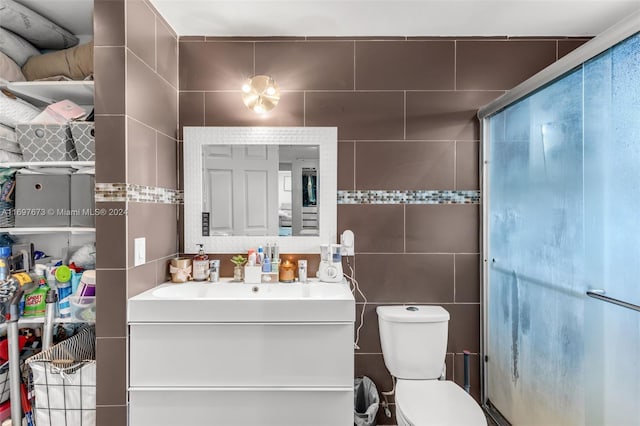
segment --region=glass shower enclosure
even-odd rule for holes
[[[483,137],[483,332],[483,400],[492,411],[514,425],[640,425],[640,249],[640,15],[635,15],[589,42],[480,111]]]

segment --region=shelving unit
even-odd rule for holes
[[[0,168],[17,168],[50,167],[66,167],[78,169],[86,167],[95,167],[95,161],[56,161],[54,162],[8,162],[0,163]]]
[[[21,317],[18,321],[18,326],[21,327],[29,325],[43,325],[45,318],[41,317],[29,318]],[[70,318],[54,318],[54,324],[75,323],[94,323],[94,321],[81,320],[77,318],[68,317]],[[0,326],[0,331],[6,328],[7,323],[2,323]]]
[[[81,106],[90,106],[94,104],[94,81],[29,81],[27,82],[10,82],[6,84],[6,89],[17,96],[32,103],[43,104],[48,104],[67,99]]]
[[[14,235],[37,234],[68,233],[75,234],[89,234],[95,232],[95,228],[75,227],[12,227],[8,228],[0,228],[0,233],[4,232]],[[12,162],[0,163],[0,168],[70,168],[79,169],[87,167],[95,167],[95,161],[57,161],[55,162]]]
[[[52,103],[67,99],[83,107],[88,114],[94,107],[94,81],[32,81],[30,82],[0,82],[0,88],[4,89],[40,108],[44,107]],[[66,259],[71,252],[87,243],[95,242],[95,228],[63,227],[13,227],[11,228],[0,228],[0,233],[10,233],[16,243],[33,243],[37,249],[43,251],[54,258]],[[93,0],[54,1],[46,0],[17,0],[21,4],[50,19],[71,32],[79,38],[80,44],[88,42],[93,38]],[[22,169],[27,168],[47,168],[52,167],[80,169],[86,167],[95,167],[95,162],[75,161],[71,162],[10,162],[0,163],[0,168]],[[21,424],[21,399],[15,394],[16,383],[12,382],[11,409],[14,426]],[[17,327],[44,327],[44,318],[20,318],[17,322]],[[54,323],[75,323],[88,322],[72,317],[70,318],[55,318]],[[0,330],[7,328],[6,324],[0,324]],[[12,367],[14,374],[16,368]]]
[[[72,234],[81,234],[94,233],[96,228],[70,227],[13,227],[11,228],[0,228],[0,233],[5,232],[13,235],[36,234],[48,234],[53,233],[68,232]]]

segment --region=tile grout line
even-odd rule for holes
[[[353,89],[355,92],[356,88],[356,42],[354,39],[353,44]]]
[[[453,302],[455,305],[456,301],[456,258],[457,256],[454,252],[453,257]]]
[[[156,129],[155,134],[155,187],[159,187],[158,176],[158,145],[159,147],[158,138],[158,133],[159,133]]]
[[[281,89],[281,93],[297,93],[305,91],[312,93],[352,93],[356,91],[359,93],[397,93],[405,91],[409,93],[435,93],[458,92],[480,92],[478,93],[491,92],[504,93],[510,91],[505,89],[430,89],[359,89],[357,90],[351,89]],[[220,93],[241,93],[241,89],[183,89],[179,92],[197,92]],[[162,79],[169,84],[174,86],[165,79]]]
[[[406,248],[407,233],[406,232],[406,204],[404,204],[403,207],[403,253],[405,254],[407,253]]]
[[[154,16],[154,69],[157,74],[158,72],[158,35],[157,20],[158,20],[156,15],[152,10],[152,12]]]
[[[357,141],[355,139],[353,142],[353,149],[352,147],[353,153],[353,177],[352,175],[353,180],[352,182],[354,190],[355,190],[356,186],[356,175],[357,177],[356,170],[357,164],[356,155],[357,151],[356,149],[356,145]]]
[[[415,305],[419,304],[422,305],[438,305],[436,306],[445,305],[451,305],[474,306],[479,306],[482,304],[479,302],[460,302],[456,303],[444,301],[437,302],[435,301],[425,301],[413,300],[406,302],[400,302],[370,301],[367,302],[367,306],[378,305],[400,305],[404,306]],[[356,306],[364,305],[364,302],[356,302]]]
[[[150,125],[141,121],[134,117],[127,115],[126,114],[126,119],[133,121],[147,128],[156,132],[173,140],[175,141],[179,140],[177,138],[166,134],[160,130],[156,129]]]
[[[457,40],[454,40],[454,68],[453,72],[454,82],[454,91],[457,91]]]
[[[454,190],[458,190],[457,185],[457,145],[458,141],[456,140],[452,142],[454,142],[454,156],[453,161],[454,159],[453,170],[453,182]]]
[[[135,57],[146,67],[153,72],[153,74],[160,78],[160,80],[169,86],[179,92],[179,88],[175,86],[165,78],[165,77],[154,70],[155,69],[134,52],[130,47],[126,46],[124,46],[125,53],[125,57],[127,56],[127,52],[131,53],[134,57]]]
[[[403,109],[404,107],[403,114],[403,140],[407,140],[406,134],[406,130],[407,124],[406,126],[407,120],[407,92],[405,89],[403,92]]]

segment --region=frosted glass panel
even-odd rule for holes
[[[640,304],[640,107],[640,36],[636,35],[531,95],[506,108],[489,118],[488,223],[489,251],[487,373],[488,399],[513,424],[543,425],[552,424],[640,424],[640,314],[587,297],[585,292],[591,288],[601,288],[614,297]]]

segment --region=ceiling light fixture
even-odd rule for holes
[[[280,98],[280,90],[278,85],[272,77],[264,75],[258,75],[246,80],[241,89],[243,102],[248,108],[256,113],[261,114],[265,113],[271,110],[277,105]]]

